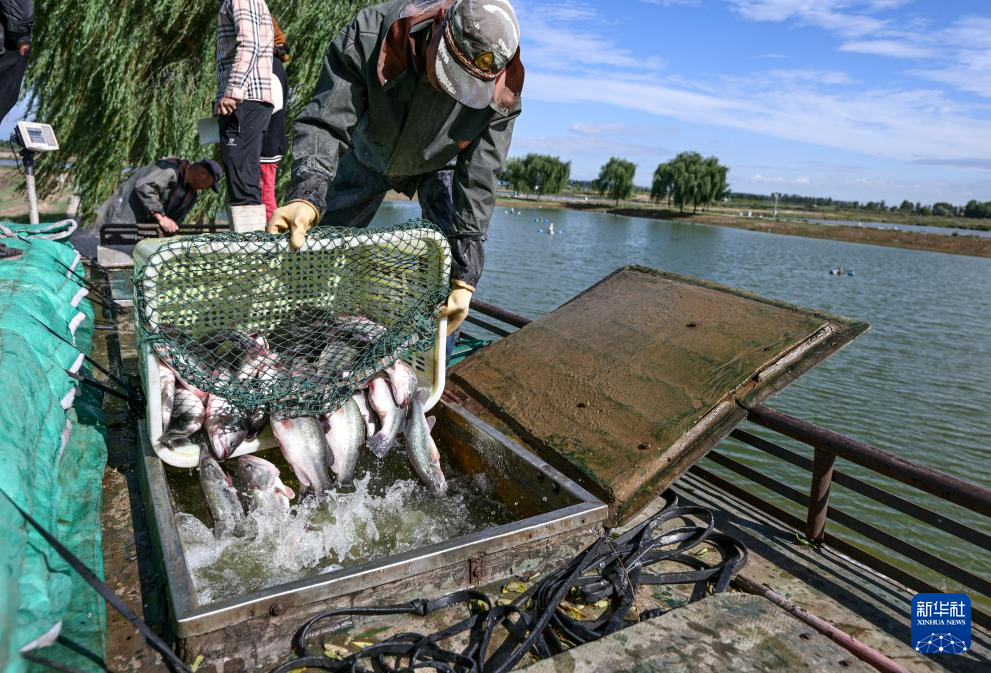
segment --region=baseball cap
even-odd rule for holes
[[[443,36],[440,42],[435,63],[437,81],[445,92],[466,106],[478,109],[488,106],[493,100],[496,80],[516,54],[520,40],[520,28],[513,8],[509,0],[456,0],[447,13],[442,24]]]
[[[211,187],[216,193],[220,192],[219,182],[223,178],[224,174],[222,167],[215,161],[211,159],[204,159],[196,163],[200,166],[207,170],[212,175],[214,183]]]

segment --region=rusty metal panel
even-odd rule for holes
[[[625,521],[699,459],[746,417],[746,410],[787,385],[867,329],[866,324],[756,297],[738,290],[648,268],[631,266],[618,270],[552,313],[472,356],[452,371],[453,380],[521,436],[546,460],[609,504],[612,523]]]

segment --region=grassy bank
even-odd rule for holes
[[[963,228],[958,235],[901,231],[854,226],[817,224],[801,219],[796,211],[788,211],[788,219],[783,219],[779,209],[779,220],[772,219],[769,212],[764,219],[757,218],[758,212],[751,218],[739,217],[736,210],[713,209],[709,212],[694,214],[653,207],[644,203],[626,202],[617,207],[613,204],[596,201],[581,202],[543,199],[498,198],[498,207],[505,207],[584,210],[636,217],[705,224],[771,233],[929,251],[984,257],[991,257],[991,239],[969,235]],[[813,216],[820,219],[845,219],[849,218],[803,213],[805,217]],[[930,226],[945,226],[931,223]]]
[[[991,238],[972,236],[963,231],[958,235],[912,232],[843,225],[825,225],[799,220],[782,220],[746,218],[713,212],[693,215],[682,215],[675,211],[645,208],[608,209],[611,213],[630,216],[708,224],[771,233],[929,251],[984,257],[991,257]]]

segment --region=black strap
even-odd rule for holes
[[[108,604],[116,610],[136,628],[150,646],[161,654],[174,670],[184,673],[192,673],[191,669],[172,651],[170,647],[155,634],[151,627],[146,623],[89,568],[77,557],[63,545],[29,514],[18,505],[4,490],[0,488],[0,492],[22,516],[89,585],[101,595]]]

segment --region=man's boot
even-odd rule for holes
[[[239,233],[244,233],[258,231],[265,231],[267,222],[265,205],[251,205],[249,206],[230,206],[232,231]]]

